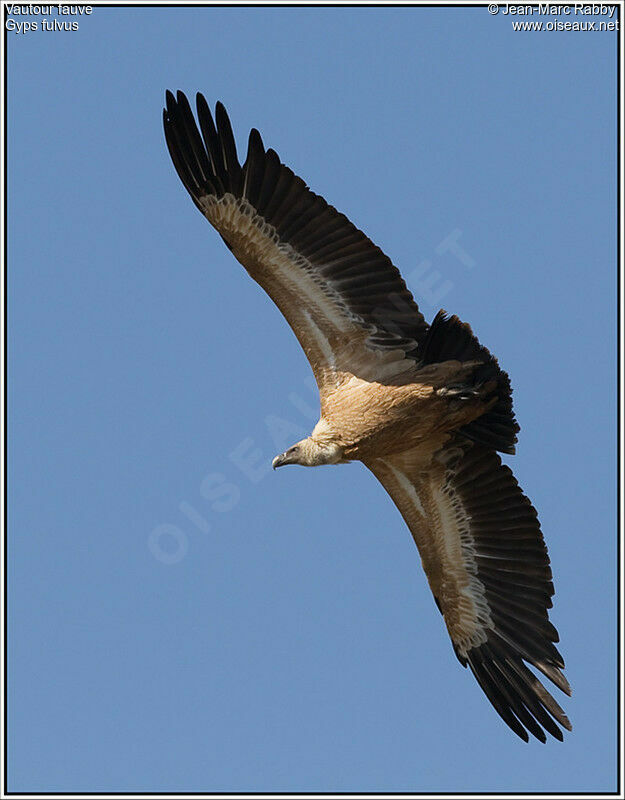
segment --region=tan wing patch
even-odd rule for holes
[[[437,543],[437,551],[448,573],[443,579],[442,605],[445,621],[450,635],[460,653],[466,653],[470,648],[486,642],[486,631],[494,627],[482,582],[478,579],[475,555],[475,544],[471,531],[471,522],[461,500],[449,481],[442,485],[427,480],[422,490],[430,499],[427,503],[430,516],[438,521],[433,527]]]
[[[409,471],[402,462],[406,458],[399,455],[383,462],[392,477],[392,492],[386,479],[382,481],[406,520],[415,539],[430,586],[441,607],[449,633],[457,648],[463,652],[486,641],[486,631],[493,627],[482,583],[478,580],[474,545],[470,528],[470,521],[460,499],[449,483],[444,481],[444,471],[440,466],[422,471]]]
[[[328,282],[324,282],[320,274],[307,259],[297,253],[291,245],[281,242],[275,229],[264,221],[247,201],[227,193],[218,199],[211,195],[201,198],[199,202],[209,220],[230,244],[234,254],[250,274],[270,295],[287,319],[310,358],[314,359],[313,368],[325,384],[328,380],[327,371],[358,376],[365,380],[387,380],[406,371],[407,365],[404,350],[377,350],[367,347],[366,339],[375,330],[347,308],[340,295]]]

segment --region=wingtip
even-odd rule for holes
[[[198,115],[198,118],[202,119],[203,118],[207,119],[210,118],[212,124],[212,115],[207,101],[202,93],[198,92],[196,94],[196,107]]]
[[[248,154],[253,151],[257,151],[264,155],[264,146],[260,132],[256,128],[252,128],[249,135],[248,142]]]
[[[165,107],[164,111],[168,114],[171,115],[174,110],[175,110],[176,106],[176,100],[174,94],[168,88],[165,92]]]

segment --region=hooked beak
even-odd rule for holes
[[[277,468],[286,464],[290,463],[287,457],[286,452],[275,457],[272,462],[272,467],[274,471]]]

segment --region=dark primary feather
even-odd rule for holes
[[[369,347],[403,349],[408,357],[418,360],[418,346],[424,340],[428,327],[401,276],[388,257],[345,217],[308,188],[305,183],[283,164],[272,149],[265,151],[259,132],[255,129],[250,132],[246,162],[240,166],[230,123],[223,105],[217,102],[214,120],[202,94],[197,96],[199,131],[185,94],[167,92],[164,126],[167,145],[177,172],[198,208],[203,211],[200,200],[208,195],[220,198],[226,193],[246,199],[277,233],[281,242],[288,244],[312,265],[320,281],[337,291],[352,319],[372,334]]]

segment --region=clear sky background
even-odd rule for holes
[[[9,788],[14,791],[609,791],[615,789],[615,528],[615,71],[616,41],[614,33],[517,33],[508,17],[479,8],[95,9],[74,31],[8,34],[9,234],[9,487],[10,691]],[[225,102],[241,149],[254,125],[282,159],[381,246],[401,270],[429,321],[441,306],[467,320],[511,376],[521,433],[517,456],[506,459],[538,510],[552,559],[556,591],[553,613],[574,694],[570,700],[554,689],[575,726],[564,742],[523,744],[498,718],[472,677],[456,660],[408,531],[384,490],[362,465],[269,471],[271,458],[313,428],[319,406],[306,359],[279,312],[239,265],[193,205],[175,173],[164,144],[161,114],[166,87]]]

